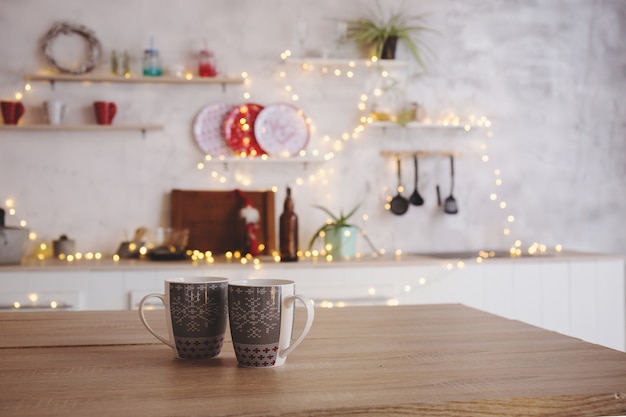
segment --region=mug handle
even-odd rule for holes
[[[158,298],[162,301],[164,305],[166,304],[165,299],[165,295],[163,294],[152,293],[143,297],[140,301],[138,305],[139,314],[141,322],[142,322],[149,332],[153,335],[159,340],[172,348],[176,348],[175,347],[174,343],[158,334],[156,332],[148,323],[144,315],[144,305],[147,300],[151,298]]]
[[[303,340],[310,330],[312,326],[314,318],[314,309],[313,304],[310,299],[304,296],[300,295],[294,295],[286,298],[284,303],[288,305],[296,302],[296,300],[300,300],[303,304],[306,310],[306,322],[303,329],[297,338],[288,347],[281,351],[277,354],[282,357],[287,357]]]
[[[25,109],[25,108],[22,102],[17,102],[16,109],[16,114],[15,119],[16,117],[16,122],[21,118],[24,113]]]
[[[116,114],[117,108],[115,103],[111,102],[109,103],[109,107],[110,119],[112,120]]]
[[[42,104],[43,113],[45,121],[49,124],[50,124],[49,114],[48,109],[48,102],[46,101],[45,100]]]

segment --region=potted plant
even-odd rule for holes
[[[310,241],[308,247],[310,251],[316,240],[321,237],[324,241],[324,246],[326,253],[331,255],[336,258],[354,257],[356,250],[356,237],[360,233],[374,252],[378,252],[368,237],[361,228],[353,224],[347,223],[354,214],[360,205],[355,206],[346,216],[342,210],[338,217],[323,206],[315,205],[315,207],[323,211],[330,216],[330,219],[315,232]]]
[[[347,38],[353,40],[361,47],[370,49],[372,55],[382,59],[395,59],[396,42],[400,41],[404,43],[413,57],[420,66],[425,67],[423,58],[425,54],[432,54],[431,50],[417,35],[425,31],[433,31],[422,23],[425,18],[421,15],[407,15],[401,12],[393,12],[386,18],[378,2],[377,5],[377,12],[370,11],[368,15],[347,21]]]

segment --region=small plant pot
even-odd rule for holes
[[[394,36],[389,36],[386,40],[383,46],[381,55],[381,59],[394,60],[395,58],[398,38]]]
[[[356,252],[356,243],[358,232],[357,228],[350,226],[345,226],[339,228],[327,230],[324,239],[325,247],[328,253],[335,258],[340,259],[338,258],[354,257]],[[330,244],[330,250],[328,249]]]
[[[65,235],[56,240],[53,241],[53,249],[54,257],[59,258],[57,257],[64,256],[73,255],[75,252],[75,241],[72,239],[68,239]]]

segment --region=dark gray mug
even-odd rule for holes
[[[230,328],[234,348],[239,365],[245,367],[273,367],[283,365],[287,357],[302,341],[309,331],[312,325],[314,317],[314,308],[312,303],[307,297],[295,294],[295,283],[289,280],[269,279],[249,279],[229,282],[228,299]],[[292,339],[295,305],[296,300],[301,301],[305,308],[306,322],[303,329],[295,340]]]
[[[228,282],[227,278],[207,277],[192,277],[188,278],[176,278],[165,280],[165,294],[152,293],[143,297],[139,303],[139,314],[142,322],[148,330],[159,340],[172,348],[179,359],[208,359],[217,356],[220,352],[223,345],[227,321],[227,294]],[[151,298],[158,298],[163,302],[165,309],[168,337],[164,337],[153,330],[146,320],[144,314],[145,302]]]

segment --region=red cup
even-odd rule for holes
[[[95,114],[97,123],[101,125],[111,125],[114,118],[116,114],[117,108],[115,103],[111,102],[99,101],[95,101],[93,104]]]
[[[24,107],[22,103],[18,101],[17,102],[7,101],[0,101],[2,115],[5,125],[17,125],[19,120],[24,113]]]

